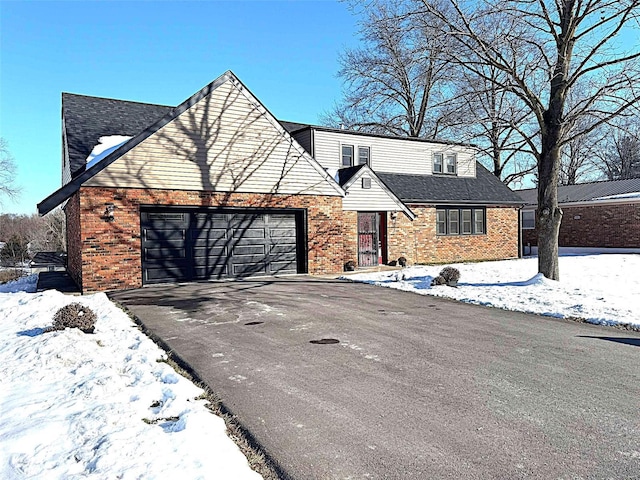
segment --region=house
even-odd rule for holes
[[[66,266],[66,261],[67,255],[63,252],[37,252],[29,263],[31,273],[38,273],[48,271],[53,272],[60,271],[64,271]]]
[[[627,248],[640,248],[640,178],[626,180],[604,181],[562,186],[558,186],[558,203],[563,212],[559,235],[559,246],[564,247]],[[517,191],[525,204],[521,213],[522,241],[523,245],[537,246],[536,214],[537,204],[537,188]]]
[[[403,256],[411,263],[424,263],[511,258],[518,256],[518,211],[523,201],[474,160],[476,151],[472,146],[370,134],[278,121],[232,72],[227,72],[176,107],[154,105],[64,93],[62,97],[63,142],[62,187],[37,205],[41,215],[63,203],[67,219],[68,271],[84,292],[139,287],[145,284],[258,275],[305,273],[318,274],[339,273],[348,260],[362,266],[375,265]]]

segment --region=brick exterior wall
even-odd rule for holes
[[[197,191],[186,191],[143,189],[126,189],[82,187],[69,203],[76,202],[67,215],[71,220],[69,240],[69,257],[70,271],[84,292],[142,287],[140,223],[140,205],[153,205],[235,207],[274,208],[303,208],[307,210],[308,259],[309,274],[337,273],[342,271],[344,246],[342,197],[295,195],[242,194],[238,193],[205,194]],[[109,223],[103,219],[106,203],[113,203],[115,207],[115,220]],[[76,229],[74,218],[81,218],[81,229]],[[77,259],[81,257],[81,270],[77,265]]]
[[[67,261],[67,271],[70,276],[78,286],[82,286],[82,270],[81,241],[80,203],[80,196],[77,191],[69,200],[64,208],[66,219],[66,227],[67,249],[68,256]]]
[[[559,235],[559,247],[595,247],[618,248],[640,248],[640,203],[632,204],[614,204],[591,206],[561,206],[563,214]],[[537,245],[537,229],[523,230],[523,245]]]
[[[402,214],[388,221],[388,249],[389,261],[405,256],[410,264],[450,263],[464,261],[494,260],[518,257],[518,209],[510,207],[486,209],[486,223],[487,235],[464,235],[438,236],[435,232],[435,224],[436,208],[432,206],[424,206],[410,205],[411,210],[418,216],[412,221]]]

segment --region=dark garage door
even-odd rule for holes
[[[298,253],[301,238],[300,225],[300,213],[290,212],[198,211],[168,209],[161,211],[141,211],[141,218],[143,284],[151,283],[229,278],[254,275],[269,275],[279,273],[297,273],[300,260]]]

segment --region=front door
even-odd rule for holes
[[[374,212],[358,212],[358,263],[360,267],[374,266],[378,265],[378,214]]]

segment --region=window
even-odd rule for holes
[[[474,233],[481,234],[485,233],[485,214],[484,210],[476,209],[474,211]]]
[[[446,210],[436,210],[436,231],[437,235],[446,235],[447,233]]]
[[[442,174],[457,175],[457,155],[454,153],[435,153],[433,157],[433,168],[432,172],[435,174]]]
[[[360,146],[359,148],[358,146],[358,164],[362,165],[363,164],[371,165],[370,164],[370,147],[364,147]]]
[[[371,187],[371,178],[365,177],[363,177],[362,180],[362,188],[365,189],[370,189]]]
[[[446,173],[449,174],[454,174],[454,176],[457,172],[457,161],[456,154],[447,154],[446,157]]]
[[[341,150],[342,161],[341,165],[344,167],[349,167],[353,165],[353,161],[354,149],[353,145],[342,145]]]
[[[455,235],[459,234],[459,209],[450,209],[447,211],[448,219],[448,233],[451,235]]]
[[[433,173],[442,173],[443,171],[443,154],[439,153],[435,153],[437,154],[434,154],[433,167]]]
[[[535,211],[522,211],[522,229],[535,229]]]
[[[478,235],[486,233],[486,212],[485,208],[442,207],[436,209],[436,235]]]
[[[463,234],[467,235],[472,233],[472,210],[470,209],[463,209],[462,212],[462,234]]]

